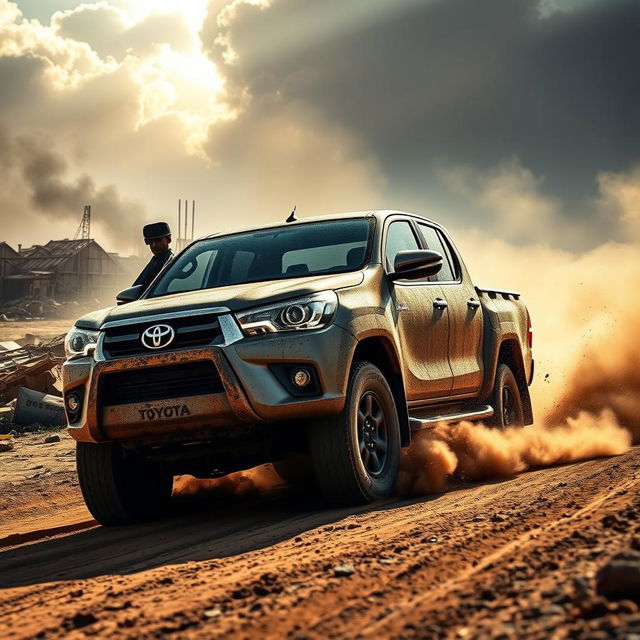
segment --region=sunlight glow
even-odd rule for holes
[[[136,127],[139,128],[152,121],[170,114],[178,117],[187,130],[186,146],[189,152],[198,154],[200,145],[206,140],[209,126],[218,121],[232,118],[234,114],[227,109],[222,98],[224,83],[215,65],[201,52],[196,52],[188,56],[179,53],[164,45],[159,47],[155,55],[149,57],[132,66],[132,74],[139,85],[139,117]]]
[[[139,21],[152,14],[163,14],[172,13],[181,15],[192,31],[196,33],[202,25],[207,11],[208,0],[127,0],[121,4],[135,22]]]

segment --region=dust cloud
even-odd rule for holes
[[[402,452],[401,466],[397,487],[401,496],[416,496],[443,491],[450,478],[466,481],[475,481],[511,477],[528,469],[595,458],[622,454],[629,449],[632,441],[631,433],[618,424],[612,411],[607,409],[596,415],[581,411],[577,418],[570,418],[561,426],[535,426],[523,428],[513,427],[502,430],[465,422],[455,426],[439,425],[433,430],[417,434],[411,447]]]
[[[507,272],[515,281],[505,284],[521,290],[532,314],[537,375],[531,390],[536,417],[533,426],[501,430],[477,424],[439,425],[434,429],[417,434],[410,448],[403,451],[397,489],[402,496],[414,496],[443,491],[449,480],[474,481],[510,477],[533,468],[621,454],[640,441],[640,371],[637,347],[637,328],[640,324],[640,312],[631,293],[640,279],[640,249],[635,245],[604,245],[587,254],[575,257],[542,247],[516,249],[505,244],[493,256],[504,256],[503,264],[493,267],[486,254],[477,261],[494,282],[502,283]],[[619,272],[619,278],[612,278],[612,264]],[[512,265],[509,271],[503,269],[506,260]]]

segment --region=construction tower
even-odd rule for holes
[[[83,240],[89,240],[90,238],[91,207],[91,205],[85,205],[82,220],[78,228],[74,237],[74,240],[82,239]]]

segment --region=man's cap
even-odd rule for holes
[[[148,224],[143,227],[143,235],[145,243],[149,244],[152,240],[160,238],[171,235],[171,231],[168,223],[164,222],[156,222]]]

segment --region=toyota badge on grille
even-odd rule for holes
[[[149,349],[160,349],[166,347],[172,343],[175,337],[175,332],[172,326],[164,324],[159,324],[151,326],[144,330],[141,337],[141,341],[144,346]]]

